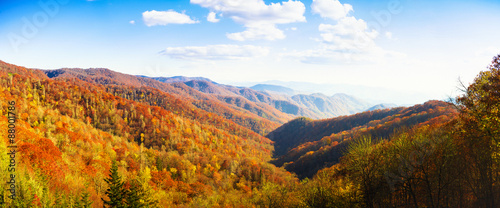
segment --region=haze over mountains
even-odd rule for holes
[[[419,92],[410,90],[402,91],[380,87],[367,86],[347,84],[326,84],[308,82],[290,81],[268,80],[270,81],[254,82],[238,82],[226,81],[224,82],[233,85],[251,87],[257,85],[272,85],[285,87],[299,92],[303,94],[321,93],[327,95],[331,95],[339,93],[345,93],[352,96],[360,98],[373,104],[386,103],[393,103],[399,106],[409,106],[427,101],[429,97]],[[446,98],[450,95],[444,94],[440,97],[436,97],[436,99]]]
[[[345,115],[349,115],[368,110],[372,110],[396,107],[396,104],[386,104],[370,103],[358,98],[342,93],[337,93],[331,96],[319,93],[304,94],[293,89],[277,85],[262,84],[258,84],[249,88],[245,87],[238,87],[229,85],[219,84],[207,78],[201,77],[186,77],[182,76],[166,77],[153,77],[128,75],[102,68],[83,69],[73,68],[62,68],[64,69],[49,70],[43,71],[50,78],[76,78],[101,84],[131,84],[135,86],[146,86],[153,87],[168,92],[174,92],[178,94],[186,94],[182,92],[186,86],[199,92],[189,92],[190,96],[198,98],[210,95],[222,102],[229,104],[231,106],[249,111],[265,118],[282,123],[286,121],[276,117],[291,118],[298,116],[303,116],[315,119],[328,118]],[[288,116],[279,115],[283,113],[290,115]]]
[[[327,96],[320,93],[307,94],[302,94],[292,89],[275,85],[257,85],[251,88],[219,84],[207,78],[199,77],[185,77],[181,76],[171,77],[157,77],[151,78],[144,76],[136,76],[124,74],[107,69],[101,68],[84,69],[72,68],[66,68],[54,70],[44,70],[44,73],[50,78],[68,79],[72,78],[76,78],[97,84],[130,85],[138,87],[151,87],[176,95],[193,99],[191,103],[199,108],[213,112],[214,110],[207,106],[222,106],[217,109],[226,109],[227,112],[237,111],[247,115],[257,116],[273,122],[283,123],[298,116],[305,116],[313,119],[330,118],[345,115],[349,115],[370,109],[375,109],[372,104],[346,94],[336,94],[332,96]],[[257,132],[261,133],[268,132],[262,127],[253,126],[250,128]],[[233,117],[227,113],[219,114],[225,118]],[[241,125],[248,116],[245,116],[238,121]],[[394,106],[383,106],[378,108],[391,107],[395,107]],[[271,127],[275,125],[267,125]]]
[[[285,87],[277,85],[262,84],[258,84],[251,87],[250,88],[255,90],[260,91],[268,92],[281,94],[292,95],[298,94],[296,91],[290,88]]]
[[[196,77],[153,77],[152,79],[168,83],[181,82],[201,92],[216,96],[219,100],[251,111],[256,107],[250,103],[254,103],[258,106],[265,104],[269,105],[285,113],[297,116],[304,116],[316,119],[333,117],[352,114],[368,110],[372,110],[396,107],[396,104],[379,104],[375,106],[372,104],[355,97],[342,93],[337,93],[332,96],[328,96],[321,93],[304,94],[293,89],[277,85],[261,84],[254,85],[250,88],[219,84],[206,78]]]
[[[151,78],[161,82],[168,83],[182,82],[186,82],[194,80],[213,82],[214,84],[218,84],[207,78],[201,77],[192,77],[178,76],[174,76],[172,77],[151,77]],[[138,75],[141,77],[149,78],[150,77]]]
[[[28,69],[0,61],[0,118],[0,126],[9,126],[8,139],[0,140],[2,160],[7,162],[9,145],[15,137],[16,145],[16,182],[23,197],[6,201],[11,207],[79,207],[82,203],[101,208],[106,199],[114,200],[106,188],[116,184],[124,190],[123,204],[139,203],[138,207],[214,207],[270,207],[275,204],[291,207],[355,207],[378,203],[404,207],[432,207],[428,201],[429,193],[450,208],[466,203],[468,207],[475,207],[479,198],[458,198],[462,201],[442,200],[463,195],[470,195],[484,185],[469,186],[481,172],[475,168],[485,163],[476,158],[496,159],[499,150],[488,141],[475,142],[484,138],[497,142],[493,136],[483,136],[491,129],[498,133],[498,97],[495,93],[498,87],[497,79],[477,79],[488,86],[471,85],[472,97],[459,97],[456,104],[433,100],[409,107],[394,107],[390,104],[371,105],[355,97],[339,93],[329,96],[320,93],[302,94],[286,87],[267,85],[253,86],[258,90],[221,84],[199,77],[150,78],[125,74],[102,68],[92,69],[69,68],[53,70]],[[11,177],[4,162],[0,177],[4,181]],[[408,182],[417,191],[413,194],[406,194]],[[440,180],[453,185],[452,187],[441,187]],[[496,161],[491,170],[497,171],[499,166]],[[405,194],[402,200],[396,201],[400,194]],[[490,180],[483,183],[498,186]],[[492,196],[500,196],[500,191],[495,191]],[[498,65],[493,71],[498,77]],[[366,195],[376,196],[367,200]],[[407,160],[415,161],[408,166]]]

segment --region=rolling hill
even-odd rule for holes
[[[288,96],[218,84],[202,79],[184,80],[164,83],[157,80],[114,72],[108,69],[71,69],[47,70],[31,69],[0,62],[0,126],[7,127],[0,134],[0,180],[8,182],[0,185],[1,203],[8,207],[103,207],[106,200],[113,200],[137,207],[496,207],[500,194],[499,177],[499,103],[498,88],[500,56],[496,56],[487,71],[482,72],[453,104],[434,100],[408,107],[374,106],[370,111],[320,120],[302,117],[288,121],[292,116],[273,106],[280,101],[284,107],[309,110],[314,113],[332,111],[332,100],[356,108],[362,106],[363,102],[343,94],[329,96],[318,94],[300,97],[300,103]],[[114,191],[122,193],[123,199],[111,198]]]
[[[117,85],[121,86],[148,87],[157,89],[174,97],[183,102],[190,102],[195,108],[216,114],[227,119],[231,120],[252,130],[260,134],[268,133],[271,129],[279,127],[279,123],[285,122],[291,118],[290,116],[282,113],[280,111],[271,109],[272,112],[264,112],[259,115],[239,107],[228,105],[220,101],[213,96],[193,89],[181,82],[165,83],[149,78],[124,74],[107,69],[60,69],[56,70],[47,70],[43,72],[50,78],[62,80],[77,79],[91,83],[112,86]],[[257,119],[260,122],[252,122]],[[148,103],[154,105],[154,103]]]
[[[277,85],[262,84],[258,84],[251,87],[250,88],[254,90],[268,92],[284,94],[292,96],[296,94],[297,94],[296,91],[290,88],[285,87]]]
[[[375,105],[367,109],[366,110],[366,111],[370,111],[379,110],[388,109],[396,107],[399,107],[395,104],[382,103],[382,104]]]
[[[183,83],[201,92],[217,97],[220,101],[243,108],[261,116],[275,115],[274,108],[283,113],[291,115],[293,117],[301,116],[315,119],[326,118],[330,118],[343,115],[348,115],[364,111],[372,105],[361,100],[345,94],[336,94],[332,96],[328,96],[321,94],[313,94],[309,95],[301,94],[294,95],[291,89],[274,85],[257,85],[252,88],[238,87],[227,85],[218,84],[210,80],[196,79],[192,79]],[[161,80],[168,80],[171,78],[164,78],[158,77],[152,79]],[[276,92],[281,90],[283,92]]]
[[[224,102],[233,106],[239,107],[259,115],[272,118],[273,115],[279,115],[286,118],[291,119],[298,115],[312,117],[316,118],[318,116],[308,109],[303,107],[301,107],[294,103],[287,100],[277,99],[268,93],[256,91],[249,88],[243,88],[226,85],[216,84],[212,82],[201,80],[192,80],[184,83],[182,83],[198,91],[215,97],[220,101]]]
[[[348,115],[364,111],[366,109],[370,106],[370,104],[361,100],[345,94],[336,94],[332,96],[327,96],[323,94],[319,93],[315,93],[310,95],[305,95],[301,94],[292,96],[291,99],[297,103],[301,106],[305,106],[306,108],[311,110],[321,118],[331,118],[339,116]]]
[[[194,80],[205,81],[211,82],[215,84],[217,84],[217,83],[207,78],[201,77],[187,77],[183,76],[165,77],[156,77],[138,76],[141,77],[150,78],[161,82],[168,83],[182,82],[186,82]]]
[[[268,163],[271,158],[273,149],[271,141],[246,127],[222,116],[196,107],[190,97],[179,98],[164,91],[145,85],[155,85],[168,89],[169,86],[141,78],[134,78],[105,69],[85,70],[74,69],[50,71],[30,69],[0,62],[0,126],[8,126],[11,115],[16,115],[15,131],[10,131],[8,135],[15,135],[16,149],[16,173],[9,173],[5,161],[8,150],[7,130],[1,132],[0,148],[2,169],[0,179],[7,181],[11,178],[10,174],[16,174],[17,197],[5,201],[11,207],[77,207],[82,203],[90,203],[94,207],[102,207],[108,185],[105,180],[110,172],[112,163],[117,163],[119,173],[127,190],[134,190],[142,200],[143,206],[158,207],[196,206],[202,203],[206,206],[252,206],[255,202],[250,192],[260,189],[264,183],[281,184],[296,181],[289,173]],[[254,116],[244,121],[251,125],[268,127],[270,121]],[[242,119],[241,112],[216,108],[221,114]],[[0,186],[0,193],[7,197],[7,186]],[[213,202],[210,198],[220,198]]]
[[[278,166],[283,166],[288,170],[297,173],[299,177],[311,177],[319,170],[337,163],[349,145],[355,138],[364,137],[369,137],[377,140],[388,139],[398,131],[414,128],[419,126],[444,122],[456,116],[456,110],[447,103],[439,101],[430,101],[421,105],[417,105],[410,107],[402,107],[364,112],[349,116],[344,116],[331,119],[317,120],[313,120],[305,118],[299,118],[288,122],[266,136],[275,142],[275,159],[273,163]]]

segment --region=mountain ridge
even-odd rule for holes
[[[66,69],[48,70],[43,70],[44,73],[51,75],[52,79],[79,79],[90,83],[106,85],[119,85],[124,86],[128,85],[138,87],[151,87],[172,95],[180,99],[190,102],[199,108],[216,114],[234,121],[241,125],[245,126],[261,134],[266,133],[270,129],[277,128],[279,124],[289,119],[286,115],[275,112],[270,114],[266,119],[252,112],[233,106],[229,106],[217,99],[212,95],[200,92],[195,90],[181,82],[168,83],[164,83],[153,79],[120,73],[108,69],[94,68],[89,69],[65,68]],[[256,119],[251,117],[258,117],[265,125],[256,126],[248,120]],[[219,106],[214,109],[213,106]]]
[[[271,141],[246,127],[214,113],[195,108],[190,97],[179,100],[178,97],[152,87],[127,85],[119,73],[110,76],[100,76],[107,71],[99,70],[84,71],[74,70],[48,72],[51,78],[41,70],[29,69],[0,62],[0,124],[7,127],[9,111],[16,111],[16,140],[17,144],[16,175],[16,192],[24,197],[6,200],[8,207],[75,207],[83,200],[93,202],[92,207],[103,207],[102,199],[108,197],[106,191],[108,187],[106,180],[112,165],[117,163],[125,190],[135,190],[141,199],[154,207],[176,207],[197,206],[201,200],[207,205],[234,207],[239,205],[252,206],[250,191],[261,189],[263,182],[276,184],[291,183],[295,180],[289,173],[268,163],[273,149]],[[1,139],[0,155],[8,155],[7,140]],[[220,195],[232,198],[213,203],[205,199]],[[272,125],[263,118],[252,117],[248,122]],[[6,167],[0,175],[3,181],[8,176]],[[237,111],[224,111],[233,116],[238,118]],[[2,137],[7,138],[7,132],[2,131]],[[141,189],[134,189],[138,182]],[[218,104],[216,101],[203,104]],[[88,77],[82,76],[88,72]]]
[[[285,87],[278,85],[260,84],[258,84],[250,87],[249,88],[259,91],[269,91],[275,93],[280,93],[290,95],[294,95],[298,93],[294,90],[290,88]]]
[[[304,118],[295,119],[283,125],[266,136],[275,142],[275,159],[272,163],[278,166],[283,166],[288,170],[296,173],[301,177],[312,177],[319,169],[336,163],[343,154],[343,153],[353,139],[365,136],[378,140],[390,138],[394,134],[396,130],[410,128],[447,121],[456,116],[456,110],[450,104],[440,101],[429,101],[425,103],[409,107],[400,107],[363,112],[348,116],[343,116],[330,119],[315,120]]]
[[[219,84],[218,83],[213,81],[208,78],[202,77],[190,77],[182,76],[164,77],[150,77],[142,75],[138,75],[136,76],[153,79],[162,82],[167,83],[182,82],[186,82],[194,80],[206,81],[211,82],[215,84]]]

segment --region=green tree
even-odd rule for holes
[[[126,207],[126,199],[128,192],[124,187],[124,183],[118,173],[118,167],[116,161],[113,161],[112,166],[110,170],[109,178],[106,178],[105,181],[108,185],[109,188],[106,190],[105,194],[108,196],[109,200],[105,200],[104,198],[101,198],[105,206],[109,207],[118,208],[122,208]]]
[[[91,207],[93,202],[90,200],[90,196],[88,192],[83,192],[80,196],[80,198],[76,201],[75,206],[77,208],[89,208]]]
[[[126,201],[127,205],[126,207],[131,208],[139,208],[144,207],[144,204],[142,202],[145,200],[141,200],[143,196],[142,197],[143,194],[142,189],[139,184],[136,183],[132,183],[128,193],[126,197]]]
[[[156,207],[157,203],[157,201],[151,199],[153,194],[151,190],[147,188],[146,188],[137,180],[133,180],[131,184],[129,191],[126,197],[127,208],[133,208],[152,207]]]
[[[364,206],[373,208],[378,201],[380,196],[380,193],[383,189],[385,184],[383,182],[383,167],[381,167],[383,157],[380,150],[375,146],[375,142],[369,137],[362,137],[352,143],[348,148],[348,154],[343,158],[343,162],[346,166],[347,171],[350,173],[349,177],[356,185],[363,194]],[[380,142],[377,146],[381,146]]]

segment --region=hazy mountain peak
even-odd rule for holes
[[[389,103],[380,103],[382,104],[378,104],[371,107],[366,110],[367,111],[372,111],[377,110],[388,109],[396,107],[399,107],[395,104]]]
[[[201,81],[205,81],[210,82],[214,84],[219,84],[207,78],[203,77],[190,77],[182,76],[164,77],[149,77],[141,75],[137,75],[140,77],[150,78],[158,81],[166,83],[185,82],[194,81],[192,80]]]
[[[310,95],[310,96],[319,97],[325,97],[323,98],[329,97],[322,93],[313,93],[311,94]]]
[[[350,96],[344,93],[334,93],[336,94],[332,95],[332,97],[353,97],[351,96]]]
[[[250,88],[254,90],[261,91],[270,91],[274,93],[276,93],[292,95],[296,94],[295,90],[293,90],[293,89],[278,85],[262,84],[258,84],[251,87]]]

